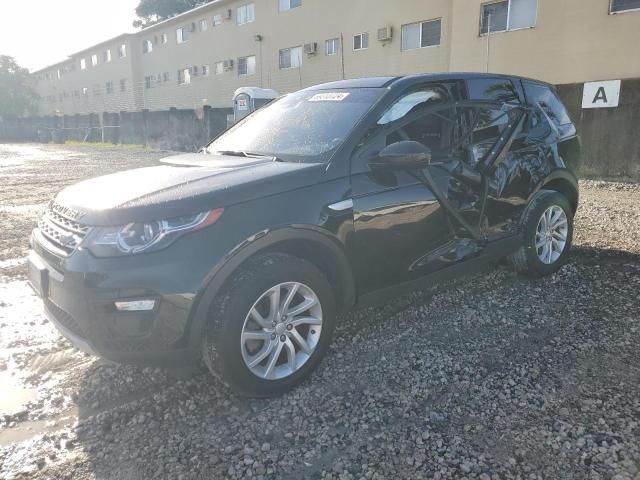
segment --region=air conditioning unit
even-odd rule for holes
[[[229,71],[233,70],[234,66],[234,60],[225,60],[223,63],[223,67],[225,71]]]
[[[378,29],[377,36],[378,41],[385,42],[383,41],[388,41],[392,40],[393,36],[393,27],[391,26],[387,26],[382,28]]]
[[[232,9],[228,9],[225,15],[225,20],[231,20],[233,17],[233,13]]]
[[[313,43],[308,43],[304,44],[304,50],[305,54],[310,55],[314,55],[317,53],[318,45],[316,42],[311,42]]]

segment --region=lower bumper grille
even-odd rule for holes
[[[74,318],[68,313],[47,299],[45,302],[46,307],[56,319],[60,324],[72,333],[82,338],[85,338],[84,332],[80,326]]]

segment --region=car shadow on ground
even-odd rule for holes
[[[611,422],[601,404],[603,390],[627,397],[625,406],[640,394],[638,384],[619,387],[631,378],[640,379],[640,360],[634,352],[640,344],[639,299],[628,295],[638,287],[640,256],[622,251],[575,247],[567,266],[548,279],[526,279],[503,267],[391,301],[387,306],[356,311],[341,318],[332,348],[311,380],[280,398],[256,400],[237,397],[201,367],[179,377],[165,370],[96,363],[86,371],[78,395],[79,419],[76,434],[90,470],[97,478],[177,478],[266,477],[289,478],[321,477],[323,471],[349,471],[357,478],[364,473],[362,465],[380,458],[389,460],[378,472],[414,477],[417,471],[429,478],[444,467],[460,474],[468,473],[465,466],[452,466],[429,453],[431,443],[437,451],[460,445],[493,465],[475,473],[509,475],[533,471],[556,475],[569,465],[575,465],[575,479],[614,471],[578,444],[576,453],[567,457],[544,443],[557,428],[573,432],[566,441],[572,444],[587,435],[600,435],[608,445],[627,445],[630,430],[638,438],[637,426],[629,430],[618,422],[629,420],[627,409]],[[413,461],[394,462],[397,455],[413,457]],[[386,452],[396,444],[398,452]]]

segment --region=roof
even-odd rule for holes
[[[166,26],[166,24],[170,23],[187,16],[192,15],[199,12],[203,10],[211,9],[214,7],[220,6],[222,4],[230,2],[232,0],[214,0],[200,6],[187,11],[169,18],[140,30],[137,34],[142,34],[145,32],[157,29]]]
[[[379,88],[400,87],[426,81],[433,82],[452,80],[465,80],[487,78],[492,78],[517,79],[530,81],[551,86],[548,83],[540,80],[517,76],[493,73],[467,72],[445,72],[447,73],[423,74],[418,74],[405,76],[389,77],[369,77],[331,82],[310,87],[308,90],[344,89],[355,88]]]
[[[96,49],[107,44],[126,39],[135,35],[136,34],[130,33],[125,33],[91,46],[73,54],[69,55],[70,58],[76,56],[83,54]]]

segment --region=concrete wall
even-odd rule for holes
[[[562,85],[558,87],[559,93],[578,129],[582,142],[582,158],[580,174],[585,177],[624,178],[640,180],[640,136],[638,132],[640,124],[640,79],[622,81],[620,106],[616,108],[596,109],[582,109],[583,84]]]
[[[0,142],[62,142],[66,140],[131,144],[142,144],[157,148],[179,151],[196,151],[226,129],[227,115],[232,113],[232,109],[212,109],[207,107],[202,109],[192,110],[171,109],[166,111],[153,112],[147,111],[76,115],[36,117],[0,122]]]

